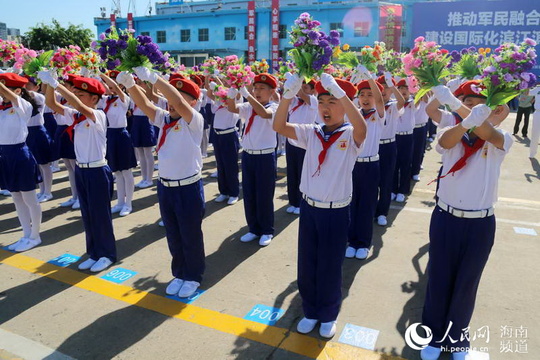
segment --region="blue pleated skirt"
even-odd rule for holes
[[[136,160],[131,137],[126,128],[107,128],[107,145],[106,158],[111,171],[115,172],[118,171],[127,170],[136,167]]]
[[[38,164],[28,147],[25,143],[10,145],[0,145],[0,188],[9,190],[11,192],[31,191],[36,189],[36,184],[40,183],[42,179]]]

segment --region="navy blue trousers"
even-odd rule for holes
[[[292,145],[287,141],[286,144],[286,155],[287,177],[287,189],[289,204],[295,207],[300,207],[302,195],[299,188],[301,179],[302,168],[305,155],[305,150],[296,146]]]
[[[351,221],[349,229],[349,245],[355,249],[362,248],[370,248],[372,243],[373,227],[373,221],[377,204],[380,170],[379,161],[373,162],[356,162],[353,171],[353,191],[351,205]]]
[[[82,218],[85,230],[87,253],[91,259],[96,260],[102,257],[108,257],[111,261],[116,262],[117,256],[110,204],[113,193],[113,189],[114,183],[112,173],[109,167],[105,166],[96,168],[79,168],[78,165],[75,169],[75,178],[81,209]]]
[[[392,186],[397,156],[397,146],[395,141],[387,144],[380,144],[379,149],[380,178],[379,185],[379,199],[377,205],[375,216],[377,217],[381,215],[388,216],[391,200]]]
[[[339,312],[342,300],[341,288],[342,284],[342,269],[347,243],[347,234],[350,221],[350,206],[338,209],[323,209],[310,206],[302,199],[299,224],[298,267],[298,286],[302,301],[303,310],[306,317],[310,319],[316,319],[322,322],[327,322],[336,320]]]
[[[274,208],[273,199],[275,191],[276,171],[276,157],[275,152],[269,154],[257,155],[251,155],[244,151],[242,154],[242,183],[245,213],[246,219],[250,232],[257,235],[273,235],[274,231]]]
[[[411,166],[411,175],[417,175],[420,173],[421,167],[424,157],[426,145],[427,137],[427,131],[428,129],[426,125],[414,129],[413,136],[413,150]]]
[[[239,193],[239,176],[238,153],[240,147],[237,132],[234,131],[230,133],[221,135],[214,134],[214,148],[218,174],[218,187],[220,194],[228,195],[232,197],[238,197]]]
[[[395,171],[393,181],[393,193],[410,194],[411,167],[413,146],[413,134],[408,135],[396,135],[397,154]]]
[[[437,129],[437,125],[433,122],[431,118],[429,118],[428,121],[428,134],[430,137],[434,137],[436,135]]]
[[[188,281],[195,281],[201,283],[205,267],[205,257],[202,228],[202,221],[205,211],[204,193],[202,180],[189,185],[176,187],[166,187],[158,181],[157,190],[161,217],[164,223],[169,250],[172,256],[171,270],[173,277]]]
[[[422,322],[433,331],[433,339],[430,345],[437,347],[445,346],[460,347],[467,347],[471,344],[465,339],[461,341],[462,329],[468,327],[473,313],[477,291],[481,276],[494,242],[496,223],[495,216],[479,219],[469,219],[457,218],[436,206],[431,218],[430,233],[429,260],[427,269],[428,281]],[[450,321],[453,323],[450,332],[444,342],[440,343],[448,328]],[[453,343],[450,338],[458,341]]]

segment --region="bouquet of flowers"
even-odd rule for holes
[[[126,29],[118,31],[113,27],[100,34],[98,41],[94,43],[94,49],[106,63],[107,69],[111,70],[115,69],[119,71],[132,71],[133,68],[142,66],[149,68],[164,65],[168,60],[163,53],[159,50],[159,46],[153,42],[151,37],[143,35],[134,36],[134,30],[130,29]]]
[[[260,61],[256,61],[251,64],[251,69],[255,74],[268,73],[269,67],[269,65],[264,58]]]
[[[218,65],[218,61],[219,57],[210,57],[200,66],[202,70],[204,75],[214,75],[215,71],[215,70],[219,70]]]
[[[92,50],[77,54],[76,61],[79,67],[89,69],[90,73],[97,74],[99,73],[101,66],[101,60],[98,54]]]
[[[253,82],[255,75],[250,66],[242,64],[233,65],[228,68],[225,72],[225,83],[230,87],[236,88],[238,89],[244,86],[251,85]]]
[[[384,69],[394,75],[400,75],[400,74],[404,75],[403,70],[403,63],[401,60],[404,54],[394,51],[385,51],[382,56],[382,62]]]
[[[214,97],[222,103],[225,104],[227,103],[227,98],[228,100],[227,93],[228,89],[226,87],[219,85],[214,88],[213,91],[213,93]]]
[[[485,64],[480,80],[481,84],[485,86],[485,90],[477,90],[483,95],[487,97],[487,105],[494,109],[496,106],[505,104],[526,89],[534,87],[536,83],[536,76],[530,71],[536,63],[535,41],[531,39],[525,39],[521,45],[510,43],[506,43],[494,50],[493,56],[486,59]]]
[[[309,82],[312,77],[316,74],[320,76],[326,66],[330,64],[333,53],[333,48],[340,45],[339,32],[333,29],[328,36],[320,30],[320,22],[312,19],[309,13],[302,13],[296,21],[290,33],[290,40],[294,47],[289,53],[295,62],[300,77],[304,77],[305,81]]]
[[[451,73],[447,68],[450,59],[450,55],[446,49],[442,49],[434,41],[426,42],[423,37],[418,37],[415,41],[415,45],[411,52],[406,55],[402,58],[405,74],[410,75],[414,75],[418,81],[420,88],[415,97],[415,102],[418,102],[431,88],[440,84],[440,80]]]
[[[24,73],[29,76],[36,78],[38,71],[45,70],[50,67],[51,59],[53,55],[54,51],[50,50],[40,54],[33,58],[29,57],[29,61],[26,61],[22,66]]]
[[[360,64],[364,65],[369,71],[373,73],[377,73],[378,67],[382,62],[382,56],[385,50],[385,44],[383,43],[375,42],[374,47],[369,46],[367,45],[362,48],[360,52]]]
[[[71,45],[67,48],[60,48],[56,50],[52,56],[50,64],[53,68],[55,68],[61,77],[62,77],[74,71],[80,67],[77,63],[77,59],[81,49],[77,46]]]
[[[222,72],[229,68],[230,66],[242,64],[243,60],[242,58],[239,58],[235,55],[230,55],[223,58],[217,57],[217,68]]]
[[[287,61],[280,57],[274,67],[273,66],[274,74],[279,81],[283,82],[287,79],[285,79],[285,75],[287,72],[294,73],[295,71],[295,66],[293,62],[288,60]]]
[[[338,45],[334,50],[333,54],[335,59],[335,63],[343,66],[349,68],[353,69],[360,64],[357,56],[355,52],[349,51],[351,47],[347,44],[343,44],[343,51]]]
[[[9,41],[0,39],[0,61],[5,62],[10,62],[10,61],[15,59],[15,52],[19,49],[23,46],[13,41]]]
[[[460,57],[458,61],[453,64],[452,70],[453,74],[457,75],[465,79],[472,80],[476,77],[480,75],[480,64],[484,59],[485,50],[482,48],[477,52],[475,47],[468,48],[462,49],[459,55]],[[453,52],[450,55],[453,60],[454,59]],[[452,65],[452,60],[451,60],[449,65]],[[482,53],[479,51],[482,50]]]
[[[17,49],[14,54],[15,63],[13,64],[13,68],[18,69],[22,69],[25,64],[29,62],[33,59],[37,57],[38,53],[36,51],[22,47],[18,49]]]

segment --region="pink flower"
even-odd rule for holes
[[[421,42],[425,41],[425,38],[421,36],[417,37],[414,41],[415,42]]]
[[[426,42],[425,46],[429,48],[435,47],[436,45],[437,44],[433,41],[429,41],[431,42]]]

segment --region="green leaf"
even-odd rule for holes
[[[359,64],[360,63],[355,53],[351,52],[341,52],[338,56],[335,62],[339,64],[352,69],[356,68]]]
[[[416,105],[419,101],[420,101],[422,97],[428,93],[431,89],[431,87],[424,88],[424,87],[420,89],[415,96],[414,101]]]

